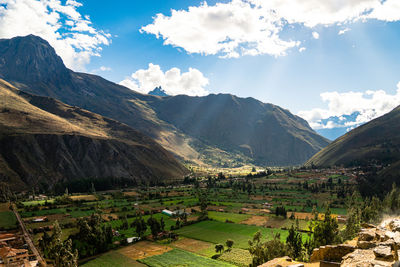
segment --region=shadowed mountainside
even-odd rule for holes
[[[82,109],[64,104],[52,98],[36,96],[20,91],[0,78],[0,181],[19,189],[44,183],[51,187],[60,182],[83,178],[106,178],[111,177],[132,179],[138,183],[159,182],[171,179],[181,178],[188,172],[172,155],[151,139],[126,125]]]
[[[195,97],[184,96],[162,97],[141,94],[94,75],[74,72],[66,68],[51,46],[44,39],[32,35],[0,40],[0,77],[12,83],[20,89],[30,93],[56,98],[67,104],[77,106],[122,122],[151,137],[182,160],[198,163],[232,166],[243,163],[252,163],[260,165],[290,165],[301,164],[318,151],[327,145],[329,141],[315,133],[304,120],[277,106],[266,104],[251,98],[246,99],[224,94]]]
[[[364,165],[372,163],[383,164],[393,164],[400,161],[400,106],[392,111],[357,128],[347,133],[330,144],[307,161],[306,166],[314,165],[320,167],[325,167],[339,165],[351,166]]]

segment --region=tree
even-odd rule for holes
[[[127,217],[127,215],[125,214],[123,219],[122,222],[121,229],[127,230],[128,228],[129,230],[129,225]]]
[[[155,218],[151,217],[150,217],[147,222],[148,225],[150,226],[151,232],[154,238],[156,238],[159,232],[160,233],[161,231],[161,226],[159,222]]]
[[[55,266],[64,267],[73,267],[78,266],[77,262],[78,258],[78,251],[73,249],[72,244],[71,238],[64,242],[63,242],[61,238],[62,232],[57,220],[53,225],[53,231],[50,236],[46,231],[43,235],[42,239],[39,240],[39,245],[45,257],[49,259],[53,259],[55,263]]]
[[[302,236],[295,228],[293,224],[289,230],[288,236],[286,240],[286,244],[288,249],[289,255],[291,257],[294,259],[296,259],[300,257],[301,256],[302,248]]]
[[[328,207],[325,213],[324,220],[316,223],[316,225],[314,228],[314,237],[315,247],[316,247],[333,244],[340,242],[338,234],[338,224],[335,217],[334,219],[331,215],[331,213],[329,207]]]
[[[253,240],[249,240],[249,251],[253,257],[251,266],[258,266],[272,259],[283,256],[287,254],[287,249],[284,243],[280,241],[280,233],[275,234],[273,239],[265,242],[261,242],[262,235],[259,231],[253,236]]]
[[[161,217],[160,222],[160,226],[162,231],[165,231],[165,223],[163,217]]]
[[[132,226],[136,228],[135,231],[139,237],[143,237],[141,236],[146,232],[147,228],[147,225],[143,218],[140,216],[141,217],[137,218],[136,219],[132,224]]]
[[[234,242],[233,240],[229,239],[226,241],[226,245],[229,251],[232,249]]]
[[[216,244],[215,247],[216,252],[222,254],[222,253],[224,250],[224,246],[221,244]]]

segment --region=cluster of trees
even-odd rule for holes
[[[112,244],[113,234],[111,226],[104,223],[100,215],[94,212],[90,217],[86,218],[78,218],[77,223],[78,233],[71,236],[73,248],[78,250],[80,257],[84,257],[91,256],[104,252],[108,250]]]
[[[45,258],[54,260],[54,266],[65,267],[73,267],[78,266],[78,251],[75,249],[73,249],[72,241],[73,240],[69,239],[63,242],[61,238],[62,234],[62,231],[57,221],[53,225],[53,230],[51,235],[46,232],[44,232],[42,239],[39,240],[39,246],[43,253]]]
[[[220,255],[225,251],[230,251],[231,251],[234,244],[234,241],[230,239],[227,239],[225,243],[225,244],[227,248],[226,250],[225,250],[225,246],[222,244],[217,244],[215,245],[215,249],[216,253],[220,253]]]

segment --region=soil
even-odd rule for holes
[[[135,260],[146,258],[152,256],[164,254],[164,253],[169,251],[173,249],[172,248],[167,246],[147,241],[142,241],[118,250],[119,253],[123,254],[123,255]]]

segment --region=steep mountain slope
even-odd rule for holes
[[[227,95],[212,95],[205,97],[190,97],[186,96],[164,97],[143,95],[94,75],[74,72],[66,68],[51,46],[41,38],[32,35],[0,40],[0,77],[10,82],[26,92],[56,98],[67,104],[80,107],[125,123],[151,137],[168,150],[172,152],[181,159],[197,163],[203,162],[220,165],[231,165],[240,162],[249,162],[262,165],[283,165],[302,164],[312,155],[328,144],[328,141],[314,132],[305,121],[276,106],[265,104],[250,98],[245,99]]]
[[[0,181],[19,189],[45,183],[51,187],[60,182],[83,178],[125,178],[135,180],[139,182],[163,181],[169,179],[182,178],[187,171],[171,154],[150,138],[123,124],[82,109],[64,104],[52,98],[36,96],[20,91],[0,78]]]
[[[398,166],[400,162],[400,106],[387,114],[374,120],[351,131],[337,139],[315,155],[311,159],[307,161],[306,165],[324,166],[343,165],[347,166],[352,165],[362,165],[372,163],[385,164],[392,164],[392,166]]]
[[[265,104],[252,98],[240,98],[232,95],[224,94],[216,95],[212,94],[204,97],[191,97],[183,95],[172,97],[164,97],[162,101],[149,102],[159,115],[160,119],[171,123],[186,134],[220,147],[226,151],[236,151],[266,165],[286,165],[299,164],[327,144],[327,140],[316,134],[308,125],[306,121],[277,106],[270,104]]]

